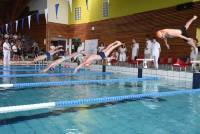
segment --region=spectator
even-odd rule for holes
[[[192,61],[196,61],[198,57],[198,48],[196,47],[191,47],[190,60]],[[196,63],[193,63],[192,65],[192,69],[195,70],[196,70]],[[194,40],[194,44],[197,45],[197,40]]]
[[[4,67],[5,66],[9,66],[10,64],[10,52],[11,50],[10,45],[8,41],[8,38],[6,38],[4,43],[3,44],[3,57],[4,55],[3,62]]]
[[[138,44],[134,38],[132,41],[133,42],[132,47],[132,55],[131,59],[134,60],[135,60],[138,55],[139,49],[139,42]]]
[[[102,51],[105,47],[106,46],[102,43],[98,46],[97,50],[97,54]]]
[[[151,54],[151,48],[152,46],[150,38],[147,36],[146,39],[145,47],[144,54],[144,58],[146,59],[150,59],[152,57]],[[147,64],[147,66],[150,66],[150,61],[148,61]]]
[[[84,50],[85,43],[83,42],[80,44],[79,45],[77,51],[78,53]]]
[[[144,58],[149,59],[151,58],[151,48],[152,44],[150,43],[152,43],[149,37],[146,37],[146,40],[144,54]]]
[[[18,40],[17,43],[18,53],[19,59],[20,57],[22,61],[24,61],[23,52],[22,44],[21,41]]]
[[[18,49],[15,43],[12,42],[11,44],[12,48],[13,55],[12,60],[15,61],[19,60],[18,57]]]
[[[119,61],[121,62],[125,62],[126,60],[126,54],[127,50],[125,44],[123,44],[119,49]]]
[[[151,49],[152,47],[151,51],[152,57],[154,60],[154,65],[155,69],[158,69],[158,60],[160,55],[161,49],[159,42],[158,43],[154,37],[152,40],[151,46],[152,44]]]
[[[39,54],[39,48],[38,43],[34,41],[33,45],[32,46],[34,57],[35,59]]]

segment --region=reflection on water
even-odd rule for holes
[[[10,75],[10,71],[8,70],[10,70],[10,66],[4,66],[3,69],[2,73],[3,71],[3,75]],[[6,84],[10,84],[11,82],[11,78],[7,77],[3,77],[2,79],[2,83]],[[2,89],[4,90],[8,88],[6,88],[6,87]]]

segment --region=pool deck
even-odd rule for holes
[[[192,81],[193,75],[193,73],[191,72],[180,71],[164,70],[147,69],[143,69],[143,75],[148,76],[158,76],[158,77],[171,79],[178,80],[183,80]],[[131,67],[113,66],[106,66],[106,70],[109,72],[125,74],[131,75],[129,74],[137,75],[138,71],[138,68]],[[36,65],[31,62],[33,61],[11,61],[11,65]],[[98,71],[102,71],[102,65],[91,65],[90,68],[92,70]],[[73,68],[74,68],[78,65],[75,63],[66,63],[69,65]],[[2,65],[2,61],[0,61],[0,65]]]
[[[164,70],[147,69],[143,69],[143,75],[148,76],[156,76],[162,78],[172,79],[177,80],[183,80],[192,81],[193,77],[193,73],[191,72],[180,71]],[[130,67],[113,66],[106,66],[106,71],[116,73],[128,74],[129,76],[130,74],[137,75],[138,73],[138,68]],[[90,68],[91,70],[102,71],[102,66],[100,65],[91,65]],[[75,67],[78,65],[75,63],[68,63],[71,67]]]

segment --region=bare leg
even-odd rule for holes
[[[66,60],[70,59],[74,57],[80,53],[72,53],[72,54],[64,58],[61,58],[56,60],[48,66],[48,67],[43,70],[43,72],[47,72],[50,68],[54,68],[56,66],[60,64]]]
[[[74,74],[77,73],[77,72],[80,68],[84,66],[89,65],[94,61],[97,60],[101,60],[101,57],[98,55],[90,55],[92,56],[88,57],[88,59],[79,65],[79,66],[75,68],[74,73],[73,71]]]
[[[112,43],[106,47],[107,48],[103,50],[105,51],[108,51],[111,47],[117,43],[117,41],[116,41]]]
[[[47,72],[49,69],[53,68],[58,65],[64,61],[66,60],[63,58],[61,58],[57,60],[50,64],[48,67],[43,70],[43,72]]]
[[[191,46],[195,49],[197,48],[197,47],[193,39],[189,40],[188,40],[187,44]]]
[[[74,73],[78,73],[77,72],[81,67],[85,66],[86,62],[83,63],[82,63],[77,67],[76,67],[73,73],[76,74]]]
[[[108,57],[111,52],[116,48],[122,45],[122,43],[120,42],[118,42],[117,45],[112,46],[109,50],[105,51],[104,52],[106,57]]]
[[[185,26],[186,30],[189,28],[193,21],[197,19],[197,16],[195,14],[186,24]]]
[[[63,49],[58,49],[60,50],[56,50],[52,52],[50,52],[50,54],[51,56],[55,54],[56,53],[61,52],[59,51],[63,51]]]

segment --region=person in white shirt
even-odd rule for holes
[[[152,42],[151,41],[149,37],[147,35],[146,40],[144,52],[144,57],[145,59],[149,59],[152,58],[151,53]],[[147,61],[147,66],[150,66],[150,61]]]
[[[3,57],[4,55],[3,62],[4,67],[5,66],[9,66],[10,64],[10,52],[11,50],[10,45],[7,38],[6,40],[5,38],[5,42],[3,44]]]
[[[151,52],[152,42],[151,41],[147,36],[146,40],[144,54],[144,58],[146,59],[150,59],[151,57]]]
[[[197,61],[198,55],[198,48],[196,47],[192,47],[191,46],[190,60],[193,61]],[[196,67],[196,63],[192,63],[192,69],[194,69],[195,71]],[[194,42],[195,46],[197,45],[197,40],[194,40]]]
[[[125,62],[126,60],[126,52],[127,50],[125,44],[123,44],[119,49],[119,61],[121,62]]]
[[[84,50],[85,43],[83,41],[78,47],[77,51],[78,53]]]
[[[152,41],[152,47],[151,51],[152,57],[154,60],[154,65],[155,69],[158,69],[158,61],[160,54],[161,50],[160,43],[155,40],[157,39],[153,38]]]
[[[138,44],[134,38],[132,41],[133,42],[132,47],[132,55],[131,59],[134,60],[135,60],[138,55],[139,49],[139,42]]]

